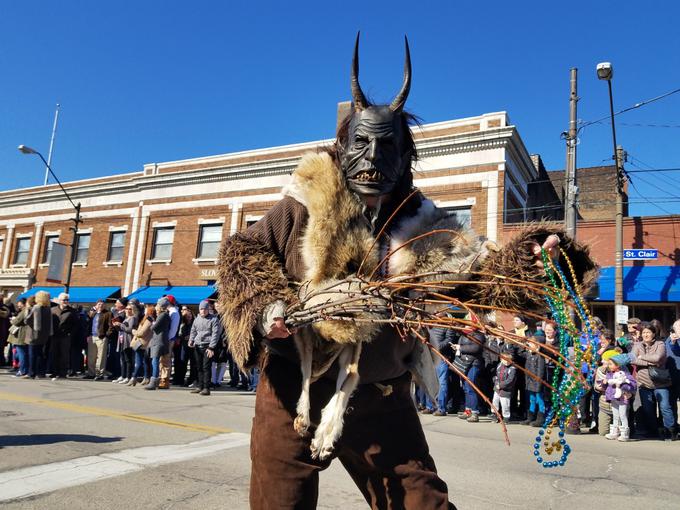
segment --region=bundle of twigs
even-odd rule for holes
[[[462,333],[485,349],[491,349],[469,333],[475,331],[504,339],[506,343],[527,349],[528,339],[483,323],[476,318],[492,311],[517,313],[539,319],[545,318],[537,313],[507,309],[499,309],[473,302],[463,302],[450,294],[466,285],[498,285],[495,281],[484,277],[505,278],[505,285],[530,287],[534,293],[561,296],[562,290],[546,284],[540,285],[495,275],[470,271],[466,274],[458,272],[454,275],[440,272],[394,277],[378,281],[367,280],[354,275],[333,283],[327,287],[307,292],[303,285],[300,291],[300,300],[288,308],[286,323],[290,328],[298,328],[322,321],[345,321],[395,327],[403,339],[410,335],[422,342],[463,380],[467,381],[474,390],[486,403],[499,420],[507,443],[509,439],[504,421],[499,411],[482,391],[444,355],[428,341],[427,328],[446,328]],[[556,348],[536,343],[531,349],[560,368],[572,378],[585,382],[579,368]],[[557,391],[549,382],[527,370],[512,360],[513,366],[552,391]],[[450,312],[452,307],[465,312],[468,318],[460,318],[444,312]],[[305,306],[312,298],[315,304],[309,307]],[[475,276],[474,281],[467,280],[465,276]]]

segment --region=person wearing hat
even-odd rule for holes
[[[145,390],[155,390],[159,387],[160,364],[161,357],[169,352],[170,348],[169,334],[170,328],[170,317],[168,311],[170,304],[167,298],[163,297],[157,301],[156,307],[157,317],[152,326],[152,330],[153,334],[148,347],[152,364],[152,374],[149,384],[145,386]]]
[[[545,359],[539,352],[541,345],[545,344],[545,335],[542,330],[538,330],[527,340],[526,349],[518,354],[525,359],[525,370],[534,376],[528,375],[525,378],[525,388],[529,404],[527,418],[521,422],[524,425],[530,425],[534,427],[539,427],[543,424],[545,417],[545,402],[543,398],[543,383],[545,376]]]
[[[194,347],[194,354],[198,370],[198,387],[194,388],[190,393],[198,393],[205,396],[210,395],[211,371],[211,365],[214,354],[220,338],[221,328],[218,318],[210,313],[210,306],[208,300],[203,300],[199,305],[199,314],[194,321],[192,325],[189,340],[189,347]]]
[[[628,423],[628,407],[634,396],[637,388],[637,382],[635,378],[624,366],[617,361],[618,351],[614,350],[608,350],[602,354],[603,365],[606,369],[606,377],[603,383],[605,390],[605,400],[610,403],[612,412],[612,422],[609,433],[604,436],[610,440],[617,439],[622,442],[629,441],[630,437],[630,429]]]

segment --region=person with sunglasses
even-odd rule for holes
[[[78,320],[77,313],[70,305],[70,298],[69,294],[63,292],[57,298],[58,306],[52,309],[52,313],[54,317],[54,334],[50,341],[52,365],[53,369],[52,374],[52,380],[65,379],[69,369],[71,345],[72,339],[78,327]]]

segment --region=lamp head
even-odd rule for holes
[[[29,147],[22,144],[18,146],[18,150],[24,154],[35,154],[38,152],[33,149]]]
[[[603,62],[598,64],[597,64],[596,68],[598,79],[602,80],[609,81],[613,78],[613,65],[609,62]]]

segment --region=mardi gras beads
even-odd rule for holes
[[[573,346],[574,354],[573,374],[556,365],[552,380],[551,407],[533,445],[533,454],[538,464],[545,468],[564,467],[572,450],[565,438],[566,425],[576,416],[578,404],[585,391],[583,381],[576,375],[584,362],[587,367],[584,379],[590,384],[596,368],[598,341],[591,328],[592,321],[587,309],[570,260],[562,249],[561,252],[567,262],[574,286],[572,287],[559,266],[554,264],[544,249],[541,254],[547,278],[553,288],[545,287],[545,299],[557,325],[557,338],[560,354],[565,360],[569,354],[569,345]],[[569,298],[574,302],[577,314],[584,327],[580,335],[568,310],[567,302]]]

